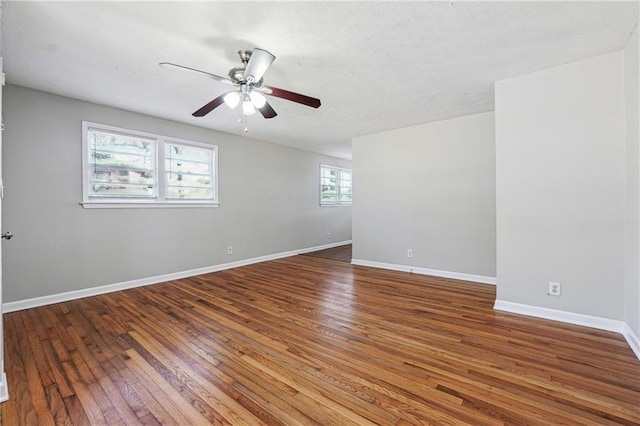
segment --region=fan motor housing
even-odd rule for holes
[[[243,67],[235,67],[230,70],[228,74],[229,79],[234,83],[239,84],[244,82],[244,74],[245,68]]]
[[[235,67],[230,70],[228,74],[229,79],[235,84],[242,84],[246,83],[244,76],[245,68],[243,67]],[[251,87],[260,87],[262,84],[264,79],[262,77],[259,81],[251,83]]]

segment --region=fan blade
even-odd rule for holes
[[[214,99],[196,111],[192,115],[195,117],[202,117],[206,115],[216,108],[224,103],[224,97],[230,92],[227,92]]]
[[[254,48],[244,73],[244,80],[250,83],[258,83],[260,80],[271,65],[275,59],[274,55],[267,51],[259,48]]]
[[[265,102],[264,106],[258,109],[265,119],[268,119],[276,117],[277,115],[276,111],[274,110],[268,102]]]
[[[302,104],[306,105],[310,107],[317,108],[321,105],[321,101],[318,99],[286,90],[270,86],[264,86],[258,90],[260,90],[269,95],[285,99]]]
[[[227,78],[223,77],[207,72],[189,67],[172,63],[166,62],[161,62],[158,66],[167,67],[175,67],[204,74],[211,77],[217,81],[230,84],[234,83]]]

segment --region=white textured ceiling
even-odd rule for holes
[[[204,118],[192,118],[191,113],[229,88],[201,74],[158,67],[160,61],[174,62],[224,76],[230,68],[241,65],[236,50],[257,47],[271,51],[277,58],[265,76],[265,83],[322,99],[322,106],[317,110],[276,98],[268,99],[279,115],[268,121],[258,115],[250,117],[248,137],[349,158],[351,137],[494,109],[493,85],[494,81],[622,49],[638,20],[638,2],[224,2],[3,2],[1,48],[8,83],[241,135],[237,113],[223,105]]]

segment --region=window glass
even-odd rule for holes
[[[166,170],[166,197],[170,199],[210,200],[214,198],[212,173],[213,155],[212,150],[189,146],[173,143],[168,143],[165,148]]]
[[[154,163],[156,142],[152,140],[141,139],[112,133],[107,133],[89,129],[89,144],[91,175],[90,195],[102,197],[142,197],[151,198],[155,197],[155,171]]]

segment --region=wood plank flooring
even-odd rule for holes
[[[3,425],[92,424],[245,425],[375,425],[460,424],[485,425],[640,424],[640,363],[619,334],[492,311],[496,288],[491,286],[361,267],[311,256],[296,256],[171,282],[5,314],[5,351],[10,400],[0,405]]]
[[[345,262],[351,262],[352,258],[352,244],[347,244],[345,245],[339,246],[327,249],[306,253],[302,254],[306,256],[318,257],[333,260]]]

